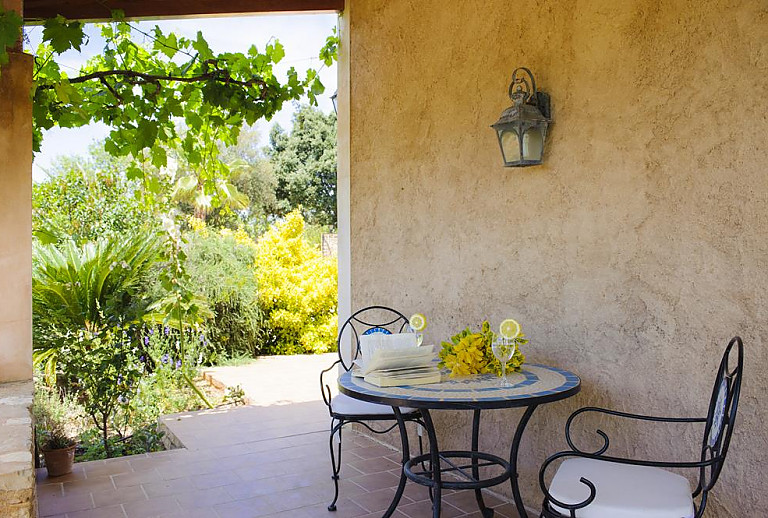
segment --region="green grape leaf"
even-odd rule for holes
[[[126,175],[127,179],[131,180],[138,179],[142,179],[144,176],[144,171],[135,164],[131,164],[126,171]]]
[[[145,185],[147,189],[150,193],[157,194],[162,193],[163,187],[161,183],[157,177],[153,175],[151,175],[145,178]]]
[[[17,12],[10,10],[4,10],[0,6],[0,45],[6,47],[13,47],[21,35],[21,28],[23,24],[23,21],[21,17]]]
[[[200,60],[205,61],[212,59],[214,57],[212,52],[207,42],[203,37],[202,32],[198,31],[196,39],[192,44],[192,46],[198,53]]]
[[[6,48],[12,48],[20,38],[23,21],[20,15],[14,11],[9,10],[5,12],[0,5],[0,66],[5,65],[10,59]]]
[[[338,49],[340,42],[340,40],[337,34],[337,30],[334,26],[332,35],[328,36],[325,44],[321,49],[319,55],[320,60],[322,61],[324,65],[330,67],[333,63],[333,62],[338,60]]]
[[[165,150],[162,146],[156,145],[151,148],[151,159],[152,165],[159,168],[167,166],[167,154]]]
[[[60,54],[70,49],[74,49],[80,51],[85,38],[85,34],[83,28],[83,23],[75,21],[70,23],[62,16],[60,15],[55,18],[48,19],[44,22],[43,37],[44,41],[48,41],[55,52]]]
[[[154,50],[161,52],[171,60],[177,53],[179,44],[176,35],[172,33],[167,36],[164,35],[158,26],[155,26],[154,31],[154,38],[155,38],[153,46]]]
[[[267,45],[266,52],[267,56],[271,59],[273,63],[278,63],[284,58],[285,54],[284,47],[279,41],[275,40],[274,44]]]

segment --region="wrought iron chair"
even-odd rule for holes
[[[743,346],[741,338],[735,336],[728,344],[718,370],[706,418],[671,418],[639,415],[593,407],[584,407],[571,414],[566,423],[566,439],[571,450],[557,453],[549,457],[540,468],[539,482],[545,494],[541,518],[698,518],[703,515],[709,494],[717,481],[728,451],[738,406],[743,367]],[[594,412],[622,418],[671,423],[705,423],[700,460],[683,462],[647,461],[604,455],[609,447],[609,438],[601,429],[595,431],[602,437],[603,446],[591,453],[579,449],[571,439],[571,424],[577,416],[588,412]],[[661,468],[688,468],[698,470],[698,485],[692,493],[687,478]],[[552,463],[565,458],[559,466],[549,487],[545,483],[545,472]],[[736,356],[736,366],[731,370],[732,355]]]
[[[321,373],[320,380],[323,399],[328,407],[331,419],[331,426],[329,442],[334,484],[334,499],[328,507],[328,511],[335,511],[339,493],[338,483],[341,466],[341,431],[346,424],[359,423],[375,434],[384,434],[398,426],[393,410],[390,406],[361,401],[342,394],[331,397],[331,388],[325,381],[325,375],[332,372],[334,381],[339,367],[349,372],[353,362],[360,353],[360,336],[376,333],[390,334],[403,332],[409,329],[407,318],[396,310],[382,306],[371,306],[357,311],[348,318],[339,331],[337,343],[340,358]],[[420,423],[420,414],[417,409],[407,408],[400,408],[402,416],[405,420]],[[349,361],[344,360],[343,347],[351,343],[354,347],[353,358]],[[385,428],[374,428],[370,423],[383,423]],[[338,437],[338,451],[334,451],[334,437]]]

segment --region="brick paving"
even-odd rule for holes
[[[328,448],[328,413],[322,401],[298,397],[297,402],[188,413],[164,417],[162,423],[184,448],[149,454],[76,464],[72,475],[47,479],[44,469],[37,472],[38,516],[64,518],[146,518],[150,517],[211,518],[267,517],[274,518],[379,518],[394,494],[400,470],[398,452],[350,430],[345,433],[338,509],[334,514],[325,509],[333,495]],[[409,483],[394,517],[400,518],[426,518],[432,515],[426,488]],[[446,492],[443,499],[443,518],[479,517],[473,492]],[[491,495],[486,495],[486,504],[496,508],[496,517],[511,518],[516,516],[512,506]],[[316,380],[305,389],[319,391]]]

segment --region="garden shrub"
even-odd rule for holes
[[[154,235],[113,236],[80,246],[69,240],[59,245],[39,245],[35,247],[33,262],[33,355],[36,365],[43,368],[49,385],[56,383],[77,398],[101,434],[107,456],[111,456],[109,437],[116,413],[135,395],[143,369],[139,361],[143,318],[150,302],[144,290],[147,275],[161,254],[161,245]]]
[[[104,152],[93,151],[87,158],[61,158],[53,167],[52,175],[44,181],[33,185],[33,232],[44,244],[71,240],[80,245],[102,238],[120,236],[138,229],[157,227],[157,220],[154,211],[163,210],[163,206],[150,207],[138,200],[141,184],[135,180],[128,180],[123,170],[127,165],[123,161],[104,156]]]
[[[295,210],[287,215],[284,221],[277,223],[259,239],[256,248],[256,277],[259,289],[258,295],[259,303],[265,319],[265,334],[263,342],[262,354],[324,353],[334,350],[337,324],[337,266],[335,258],[324,258],[319,249],[308,244],[304,238],[304,220],[299,211]]]
[[[199,330],[187,329],[182,334],[178,330],[165,327],[151,327],[144,330],[142,341],[142,354],[138,359],[143,368],[144,374],[138,382],[136,393],[122,408],[116,419],[119,428],[143,429],[155,425],[161,415],[203,408],[202,401],[188,384],[184,377],[196,378],[204,344]]]
[[[207,228],[202,221],[191,218],[191,225],[194,230],[188,238],[189,242],[186,261],[186,269],[192,287],[207,299],[208,307],[213,311],[213,318],[205,323],[206,332],[202,340],[207,344],[206,363],[244,355],[255,356],[260,350],[263,320],[259,309],[257,283],[253,271],[255,259],[255,244],[245,232],[224,230],[218,231]]]
[[[164,433],[158,430],[156,422],[133,427],[130,434],[125,436],[113,435],[108,438],[108,448],[112,457],[118,457],[160,451],[165,449],[163,442]],[[80,443],[76,451],[76,462],[83,462],[108,458],[102,437],[98,428],[92,428],[83,432],[80,436]]]
[[[49,382],[53,380],[61,349],[80,339],[83,331],[95,336],[106,330],[125,323],[139,323],[150,301],[145,297],[144,284],[152,266],[160,257],[161,245],[153,235],[130,235],[111,237],[80,246],[71,240],[58,245],[39,245],[34,248],[32,293],[33,303],[34,354],[36,363],[45,364]]]

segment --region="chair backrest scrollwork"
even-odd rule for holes
[[[739,400],[743,369],[743,344],[741,338],[736,336],[729,343],[723,355],[716,377],[710,401],[702,446],[701,461],[709,463],[704,467],[700,468],[699,486],[694,494],[701,492],[705,503],[707,494],[716,483],[722,469],[728,450],[735,423]]]
[[[346,370],[351,369],[351,363],[360,353],[360,337],[367,334],[380,333],[388,334],[405,332],[408,328],[408,320],[403,314],[396,310],[385,306],[371,306],[359,310],[352,314],[340,328],[337,342],[339,357],[342,367]],[[346,361],[343,353],[344,347],[351,347],[353,352],[351,361]]]

